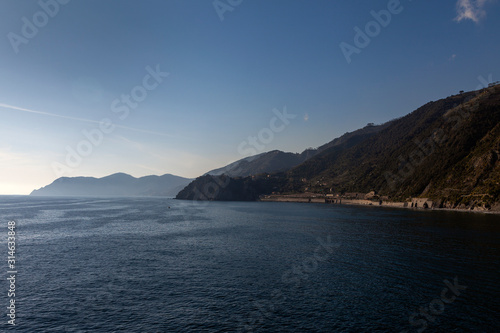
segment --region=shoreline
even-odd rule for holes
[[[434,203],[426,198],[416,198],[411,201],[405,202],[401,202],[382,200],[375,201],[366,199],[333,198],[316,195],[296,194],[298,195],[269,195],[263,196],[257,201],[264,202],[283,202],[306,203],[318,203],[336,205],[361,206],[406,209],[418,211],[446,211],[470,213],[495,214],[500,215],[500,210],[477,209],[463,208],[455,208],[445,207],[441,208],[435,207]]]

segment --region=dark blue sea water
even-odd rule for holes
[[[0,331],[41,332],[392,332],[499,332],[500,288],[500,216],[447,212],[432,212],[310,204],[278,203],[199,203],[160,198],[46,198],[1,196],[0,201],[0,255],[4,256],[0,289],[2,313]],[[7,225],[13,219],[16,223],[15,327],[8,324],[9,286],[7,260]]]

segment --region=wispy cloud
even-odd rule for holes
[[[90,119],[75,117],[60,115],[52,113],[23,108],[2,103],[0,103],[0,107],[6,109],[17,111],[25,112],[54,117],[71,120],[76,121],[96,124],[100,124],[100,121]],[[114,124],[118,128],[139,132],[149,134],[168,137],[179,138],[176,136],[164,133],[147,130],[140,129],[131,127]]]
[[[454,21],[460,22],[468,19],[473,21],[476,23],[480,22],[486,15],[486,12],[484,8],[487,3],[492,0],[458,0],[457,5],[456,3],[457,15]]]

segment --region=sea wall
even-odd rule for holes
[[[323,197],[312,196],[290,195],[271,195],[267,196],[260,197],[260,201],[282,202],[291,202],[312,203],[325,203],[325,198]]]

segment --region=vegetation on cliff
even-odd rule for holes
[[[247,177],[232,178],[224,175],[218,176],[205,175],[198,178],[192,182],[176,195],[176,199],[193,200],[239,201],[253,201],[258,200],[260,195],[279,190],[286,185],[286,178],[281,174],[271,176]]]
[[[224,180],[218,192],[213,194],[210,200],[254,200],[261,194],[311,192],[315,193],[376,192],[393,200],[404,200],[410,197],[429,197],[447,207],[480,205],[487,208],[497,205],[500,201],[500,86],[496,85],[480,91],[464,93],[426,104],[408,115],[388,123],[381,131],[346,138],[339,144],[327,147],[301,164],[282,173]],[[203,193],[206,179],[197,179],[177,197],[187,199],[195,196],[186,194],[196,188]]]

